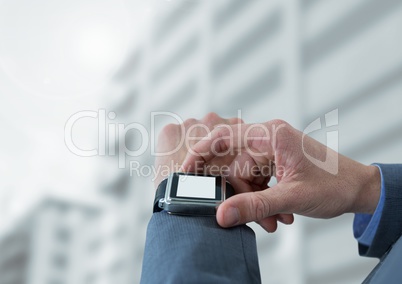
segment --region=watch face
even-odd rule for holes
[[[208,201],[221,200],[222,194],[221,185],[222,181],[221,177],[209,176],[203,176],[191,174],[187,174],[175,173],[172,177],[170,192],[170,197],[173,198],[200,200]]]

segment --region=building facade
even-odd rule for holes
[[[132,254],[127,252],[126,225],[122,226],[121,221],[121,213],[117,208],[104,211],[106,207],[99,204],[75,201],[57,198],[45,198],[44,200],[24,216],[10,229],[2,233],[0,240],[0,284],[80,284],[103,283],[129,283],[133,276],[126,264],[130,261]]]
[[[200,118],[212,110],[225,117],[241,116],[246,122],[259,122],[277,118],[284,119],[301,130],[317,119],[321,119],[322,130],[311,133],[313,137],[329,145],[335,145],[340,152],[363,163],[401,161],[402,116],[397,106],[402,102],[401,68],[402,60],[401,48],[402,42],[398,32],[402,19],[402,1],[393,0],[317,1],[313,0],[263,1],[228,0],[222,1],[189,0],[185,1],[153,1],[148,10],[150,20],[148,25],[141,26],[144,32],[142,38],[134,48],[126,63],[113,80],[105,98],[110,102],[108,109],[115,112],[121,121],[138,122],[146,126],[151,133],[150,148],[155,142],[158,132],[167,122],[179,123],[175,118],[158,112],[172,112],[184,120],[191,117]],[[352,231],[352,213],[331,220],[318,220],[296,217],[295,224],[289,227],[281,226],[275,234],[267,234],[256,226],[251,224],[256,231],[263,283],[360,283],[378,261],[359,257]],[[131,173],[127,194],[136,208],[134,251],[138,251],[134,259],[135,279],[139,280],[140,266],[146,226],[150,214],[153,195],[151,178]],[[143,156],[130,158],[141,165],[152,166],[153,160],[149,152]],[[132,149],[140,148],[141,138],[138,134],[131,136]],[[336,114],[335,122],[325,123],[325,114]],[[332,141],[327,141],[327,130],[336,133]],[[326,130],[325,125],[333,125]]]

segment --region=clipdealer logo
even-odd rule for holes
[[[64,130],[64,139],[66,147],[75,155],[83,157],[103,156],[107,155],[112,156],[118,155],[118,164],[121,169],[126,167],[126,156],[138,157],[144,154],[150,145],[151,151],[151,155],[158,156],[162,154],[155,152],[155,121],[157,117],[163,116],[167,116],[176,120],[178,124],[182,125],[184,121],[176,114],[169,112],[151,112],[151,121],[150,134],[145,126],[136,122],[132,122],[128,124],[121,123],[107,122],[107,118],[112,121],[116,118],[116,114],[112,112],[107,113],[105,109],[99,109],[98,111],[90,110],[81,111],[74,114],[67,120]],[[98,144],[96,149],[83,149],[77,146],[73,139],[73,130],[75,125],[85,118],[96,119],[98,123]],[[132,130],[137,131],[141,142],[139,147],[134,150],[128,148],[126,144],[126,134]],[[169,152],[161,155],[167,155],[172,154]],[[185,137],[182,137],[183,143]],[[116,145],[118,150],[116,154]],[[172,152],[177,151],[175,148]]]
[[[146,153],[150,149],[151,156],[168,156],[176,152],[193,137],[187,137],[191,131],[185,131],[184,120],[178,115],[174,113],[161,111],[150,113],[150,127],[146,127],[138,122],[132,122],[128,124],[112,122],[117,117],[114,112],[108,112],[104,109],[96,110],[87,110],[78,112],[72,115],[66,122],[64,132],[65,145],[73,154],[83,157],[103,156],[107,155],[112,156],[118,156],[118,167],[121,169],[126,167],[126,157],[138,157]],[[336,175],[338,172],[338,119],[338,108],[325,114],[324,127],[321,118],[317,118],[304,129],[301,142],[303,155],[315,165],[331,174]],[[167,117],[170,119],[174,119],[181,128],[181,132],[186,134],[180,136],[180,140],[174,149],[167,152],[160,153],[156,151],[155,138],[155,125],[156,119],[161,116]],[[73,139],[73,130],[77,123],[84,118],[97,120],[98,139],[97,147],[90,149],[83,149],[77,146]],[[326,129],[326,144],[327,147],[324,160],[314,157],[307,152],[305,145],[305,139],[307,134]],[[278,126],[274,125],[272,130],[267,129],[263,124],[255,124],[247,130],[244,139],[248,140],[248,134],[252,128],[259,127],[267,133],[263,139],[276,141],[276,133],[283,125]],[[137,131],[137,140],[141,142],[138,148],[133,150],[127,147],[126,142],[126,135],[130,130]],[[139,167],[139,164],[131,164],[135,161],[130,161],[130,167],[133,166]],[[198,124],[195,126],[205,128],[206,126],[202,124]],[[227,138],[233,139],[233,132]],[[214,153],[218,156],[226,153]],[[239,112],[239,117],[241,120],[241,112]],[[213,130],[206,128],[207,132]],[[253,153],[256,155],[265,153]],[[224,127],[224,125],[220,125],[217,127]],[[235,143],[231,139],[231,143]],[[187,148],[191,148],[186,144]]]
[[[331,129],[326,132],[326,145],[327,147],[325,160],[322,161],[312,156],[306,152],[304,144],[305,136],[316,131],[323,129],[321,118],[318,118],[312,122],[304,129],[302,139],[302,147],[304,155],[315,165],[331,174],[336,175],[338,172],[338,158],[339,132],[337,128],[339,124],[338,109],[335,109],[325,114],[325,129]]]

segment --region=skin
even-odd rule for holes
[[[200,120],[194,119],[186,119],[182,125],[174,124],[167,124],[162,130],[159,135],[156,150],[157,153],[163,153],[163,155],[158,155],[155,160],[155,165],[156,169],[161,169],[155,177],[154,183],[156,189],[160,182],[173,172],[181,171],[182,164],[190,150],[198,142],[212,132],[214,128],[220,125],[232,125],[244,123],[243,121],[237,118],[233,118],[225,119],[220,117],[214,113],[210,113]],[[212,158],[209,163],[209,165],[222,165],[231,160],[230,155],[229,157],[216,159]]]
[[[189,128],[194,140],[187,139],[174,153],[156,159],[156,167],[174,162],[178,167],[170,167],[169,171],[207,172],[215,166],[223,171],[212,173],[225,175],[236,190],[236,195],[223,202],[219,207],[217,213],[217,222],[223,227],[229,227],[253,221],[258,222],[267,232],[274,232],[277,228],[277,221],[290,225],[294,219],[293,214],[317,218],[332,218],[348,212],[359,213],[373,213],[379,200],[381,184],[380,172],[376,166],[366,166],[335,152],[324,145],[300,132],[284,121],[274,120],[259,124],[245,124],[237,118],[223,119],[212,112],[200,120],[193,119],[185,121],[183,125],[169,125],[164,128],[159,137],[159,151],[173,150],[179,144],[181,135],[188,133]],[[329,168],[336,169],[335,173],[326,166],[314,164],[307,156],[323,161],[329,161]],[[274,175],[278,183],[270,188],[267,184]],[[198,127],[191,129],[193,125],[205,124],[210,132]],[[165,176],[159,175],[155,181],[155,188]]]

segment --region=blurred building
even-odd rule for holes
[[[223,116],[232,117],[240,113],[246,122],[258,122],[278,118],[284,119],[301,130],[316,119],[322,118],[324,128],[312,135],[325,143],[325,113],[335,110],[338,115],[336,125],[328,130],[338,131],[340,152],[364,163],[380,162],[397,162],[402,160],[402,134],[401,130],[402,116],[398,106],[402,103],[401,90],[402,44],[399,29],[402,23],[402,0],[370,0],[338,1],[334,0],[254,1],[237,0],[207,1],[186,0],[182,1],[154,1],[150,8],[151,25],[142,27],[144,36],[114,80],[106,97],[110,107],[122,121],[140,122],[151,130],[151,111],[170,111],[185,119],[191,117],[200,118],[212,110]],[[264,283],[360,283],[378,261],[359,257],[352,231],[352,214],[329,220],[315,220],[298,217],[292,227],[281,226],[276,234],[268,235],[256,226],[261,270]],[[142,242],[150,212],[153,193],[151,179],[133,175],[128,193],[137,205],[136,235]],[[166,123],[175,121],[171,118],[159,116],[155,121],[155,133]],[[143,243],[138,241],[135,263],[140,268]],[[153,161],[149,154],[136,158],[142,165],[152,165]],[[142,137],[132,134],[132,149],[138,149]]]
[[[128,283],[132,276],[130,270],[124,266],[125,249],[127,245],[121,237],[124,233],[114,215],[103,212],[102,207],[93,203],[89,203],[47,198],[5,233],[0,237],[0,284],[65,284],[120,283]]]

